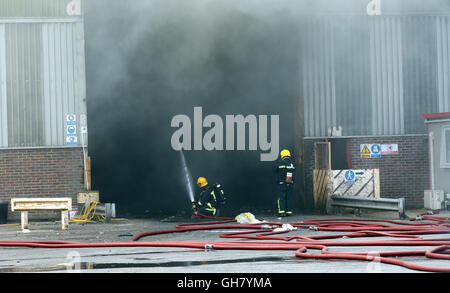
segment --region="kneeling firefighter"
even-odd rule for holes
[[[294,179],[295,167],[292,160],[291,155],[289,150],[285,149],[280,152],[280,158],[278,161],[276,169],[277,199],[277,208],[278,216],[281,217],[288,216],[292,215],[292,197],[294,186]]]
[[[192,207],[196,215],[199,213],[208,216],[218,216],[220,207],[225,204],[226,200],[222,186],[218,184],[209,185],[205,177],[198,177],[197,184],[200,189],[200,193],[197,202],[192,202]]]

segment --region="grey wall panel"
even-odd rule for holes
[[[309,136],[314,134],[324,136],[328,133],[328,129],[336,125],[336,93],[334,71],[334,64],[333,33],[331,23],[327,22],[320,22],[315,19],[311,22],[307,21],[302,23],[303,27],[301,38],[302,45],[301,56],[302,76],[304,77],[303,84],[304,107],[305,125],[305,135]],[[312,31],[316,33],[309,33]]]
[[[67,7],[69,4],[74,2],[74,0],[7,0],[0,0],[0,17],[62,17],[67,16]],[[81,0],[75,0],[76,2]]]
[[[84,45],[83,22],[65,22],[23,23],[12,23],[0,24],[0,82],[2,86],[0,90],[0,147],[29,147],[52,146],[66,146],[66,115],[75,114],[79,118],[81,114],[86,114],[86,103]],[[78,144],[82,143],[78,126]]]
[[[405,133],[425,133],[426,129],[422,119],[416,119],[424,113],[438,112],[437,97],[437,83],[437,55],[436,22],[436,17],[422,16],[410,16],[402,19],[402,40],[403,44],[402,59],[404,70],[403,78],[404,82],[404,91]]]
[[[370,43],[369,24],[365,21],[363,17],[337,17],[334,23],[334,47],[336,99],[336,126],[342,126],[342,135],[363,135],[371,131],[371,123],[372,119],[371,102],[370,65]]]
[[[347,16],[326,15],[313,17],[307,16],[301,23],[301,37],[302,95],[304,100],[305,132],[306,137],[322,137],[327,135],[327,128],[331,126],[343,126],[343,136],[425,134],[425,128],[421,114],[435,112],[450,112],[450,23],[448,15],[433,15]]]
[[[68,23],[59,23],[57,24],[46,24],[42,25],[43,41],[44,87],[44,106],[46,114],[45,119],[45,145],[65,145],[65,117],[69,114],[80,114],[78,99],[82,98],[79,91],[78,72],[78,65],[76,38],[76,24]]]
[[[450,112],[450,73],[449,75],[450,67],[450,58],[449,54],[450,50],[450,21],[448,16],[440,16],[436,18],[436,27],[437,65],[438,98],[438,112]]]
[[[8,147],[8,125],[7,100],[6,79],[6,54],[5,49],[6,51],[5,40],[5,25],[0,24],[0,147]]]
[[[387,135],[404,134],[403,88],[403,70],[401,56],[402,45],[401,40],[401,24],[399,17],[371,17],[370,35],[372,100],[372,135]]]
[[[42,83],[42,55],[41,42],[42,44],[40,25],[34,24],[8,24],[5,29],[6,51],[7,100],[8,116],[8,146],[13,147],[22,147],[42,145],[44,135],[43,130]]]

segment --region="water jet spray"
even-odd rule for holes
[[[192,210],[193,209],[195,215],[197,212],[195,203],[193,187],[190,173],[186,163],[185,157],[183,151],[181,147],[180,148],[180,155],[183,169],[185,181],[186,188],[188,193],[191,205]]]

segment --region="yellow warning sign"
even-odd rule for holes
[[[371,156],[371,152],[367,145],[363,145],[365,146],[360,146],[362,147],[361,150],[361,158],[370,158]]]
[[[362,152],[362,154],[370,154],[371,153],[368,147],[366,146],[368,145],[364,145]]]

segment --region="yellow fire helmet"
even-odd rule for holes
[[[290,151],[286,149],[283,149],[280,153],[281,160],[282,159],[285,157],[290,157],[291,155]]]
[[[207,178],[201,177],[199,177],[197,181],[197,185],[201,188],[207,185],[208,183],[206,179]]]

